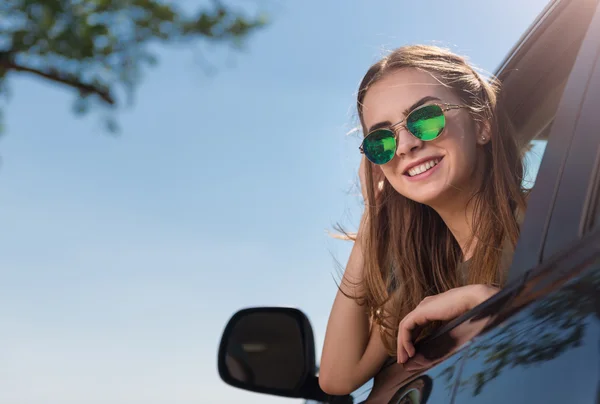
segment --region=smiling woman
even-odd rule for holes
[[[439,322],[455,318],[496,293],[505,281],[507,266],[518,236],[520,213],[525,210],[526,192],[522,187],[523,175],[522,155],[507,114],[502,109],[499,84],[496,80],[486,81],[461,57],[441,48],[430,46],[407,46],[396,50],[370,68],[360,84],[356,107],[365,136],[359,150],[364,154],[360,169],[365,209],[354,244],[328,323],[319,376],[321,387],[330,394],[346,394],[363,384],[377,372],[390,354],[403,363],[415,354],[413,342]]]
[[[438,79],[430,73],[412,68],[390,73],[371,85],[362,102],[362,117],[364,126],[374,128],[386,125],[392,120],[400,122],[386,129],[378,129],[378,132],[387,131],[397,139],[393,153],[399,157],[388,161],[371,160],[382,172],[395,191],[409,199],[427,205],[443,216],[455,210],[455,205],[464,206],[480,186],[483,172],[484,147],[490,140],[490,130],[482,124],[478,125],[457,94],[439,83]],[[370,138],[374,133],[370,131],[364,143],[374,144]]]

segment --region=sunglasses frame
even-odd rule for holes
[[[396,151],[397,149],[397,140],[399,133],[397,129],[398,126],[401,125],[414,137],[421,141],[426,142],[432,141],[438,139],[444,132],[446,125],[442,130],[438,136],[432,139],[428,140],[424,140],[419,138],[412,133],[406,126],[405,122],[411,114],[423,108],[431,106],[436,106],[440,107],[445,118],[446,118],[445,113],[446,111],[464,108],[470,108],[466,105],[462,105],[445,103],[430,103],[418,107],[409,112],[404,119],[387,127],[378,128],[371,131],[364,137],[359,147],[360,154],[365,154],[363,145],[368,136],[375,132],[383,130],[388,130],[394,134],[394,139],[396,143]],[[392,157],[388,162],[394,158]]]

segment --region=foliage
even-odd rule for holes
[[[75,113],[84,114],[93,106],[106,106],[113,110],[117,105],[119,92],[130,98],[141,79],[142,68],[156,63],[156,57],[149,48],[151,44],[189,43],[193,41],[206,41],[240,48],[247,36],[267,24],[263,16],[249,17],[217,1],[212,1],[192,15],[174,4],[156,0],[1,0],[0,4],[0,95],[7,95],[7,81],[14,74],[29,74],[72,89],[79,95],[74,106]],[[117,130],[116,123],[110,118],[105,122],[109,131]]]

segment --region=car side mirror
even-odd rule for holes
[[[218,356],[218,369],[221,379],[229,385],[254,392],[293,398],[302,398],[329,402],[331,397],[324,393],[319,387],[316,373],[314,336],[309,320],[303,312],[294,308],[262,307],[241,310],[232,316],[225,329],[220,344]]]

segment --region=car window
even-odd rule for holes
[[[524,177],[522,181],[523,189],[532,190],[538,181],[541,164],[549,143],[549,138],[559,105],[585,35],[591,18],[584,8],[570,5],[546,17],[550,22],[529,34],[532,38],[530,46],[523,46],[519,49],[501,65],[498,74],[503,86],[502,99],[516,132],[517,140],[524,152]]]
[[[547,140],[532,140],[528,146],[524,158],[524,162],[525,174],[522,183],[522,188],[529,190],[533,188],[538,174],[543,155],[546,149],[547,144]]]
[[[587,28],[586,36],[580,48],[575,66],[550,135],[546,153],[554,148],[552,141],[560,137],[567,137],[572,140],[563,146],[563,151],[558,158],[554,157],[559,169],[556,173],[558,180],[551,184],[553,191],[551,195],[552,210],[543,224],[545,231],[542,244],[536,247],[538,262],[554,261],[570,251],[590,230],[596,228],[598,221],[597,197],[598,183],[597,175],[598,163],[600,114],[597,113],[600,103],[600,66],[598,62],[598,51],[600,44],[600,7],[595,8],[598,2],[594,2],[594,8],[588,11],[593,20]],[[544,162],[543,158],[539,177],[544,175]],[[545,204],[538,195],[535,204]],[[572,1],[576,6],[584,3]]]
[[[594,35],[588,35],[595,9],[596,2],[573,1],[560,3],[560,7],[551,10],[539,28],[528,34],[532,42],[518,47],[515,55],[506,62],[500,73],[506,92],[503,96],[517,132],[518,138],[526,148],[523,188],[531,190],[516,250],[513,257],[508,282],[514,281],[549,257],[546,249],[549,224],[553,218],[558,189],[562,186],[564,164],[568,158],[577,125],[578,112],[587,89],[586,78],[590,73],[589,55],[596,53]]]

